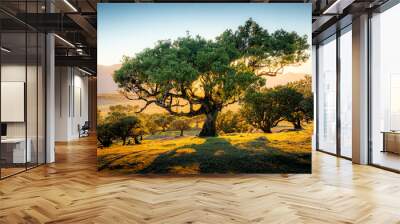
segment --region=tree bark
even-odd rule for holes
[[[183,136],[183,129],[181,129],[180,132],[180,136]]]
[[[297,121],[293,122],[294,128],[297,129],[302,129],[301,122],[301,120],[295,120]]]
[[[267,126],[268,127],[262,127],[261,130],[265,133],[272,133],[271,127]]]
[[[140,144],[139,138],[141,137],[139,136],[135,136],[134,138],[135,144]]]
[[[218,110],[216,110],[206,114],[206,119],[204,123],[201,131],[199,135],[201,137],[210,137],[217,136],[216,123],[217,118],[218,114]]]

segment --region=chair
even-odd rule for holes
[[[84,126],[83,124],[81,128],[79,124],[78,125],[79,138],[84,137],[90,136],[89,135],[89,130],[90,128],[89,121],[85,121]]]

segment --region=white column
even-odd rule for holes
[[[354,163],[361,164],[368,164],[368,15],[365,14],[353,19],[352,28],[352,71],[353,75],[352,82],[352,93],[353,97],[352,102],[352,159]]]
[[[46,61],[47,65],[46,70],[46,114],[46,146],[47,144],[46,153],[46,163],[51,163],[55,161],[55,146],[54,142],[55,130],[55,49],[55,43],[53,34],[47,34],[46,39],[46,50],[47,48],[46,57]]]
[[[55,93],[55,141],[69,141],[70,139],[71,112],[71,106],[70,108],[71,98],[71,68],[63,66],[57,66],[55,69],[55,86],[56,84]]]

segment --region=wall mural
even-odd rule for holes
[[[311,64],[310,60],[311,46],[311,4],[249,4],[98,4],[98,115],[97,128],[98,150],[98,170],[103,171],[115,171],[123,173],[156,174],[246,173],[311,173],[311,144],[313,112],[313,95],[311,91]]]

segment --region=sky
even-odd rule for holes
[[[301,35],[307,35],[311,46],[311,4],[293,3],[288,4],[242,3],[163,3],[147,3],[137,4],[127,3],[123,4],[119,3],[100,3],[98,7],[98,64],[103,65],[120,64],[123,55],[129,56],[133,56],[144,49],[153,47],[158,40],[165,40],[169,39],[174,40],[180,37],[185,36],[188,31],[192,35],[199,35],[207,39],[213,39],[227,29],[236,30],[239,25],[243,25],[245,21],[251,18],[270,32],[280,29],[288,31],[295,31]]]

